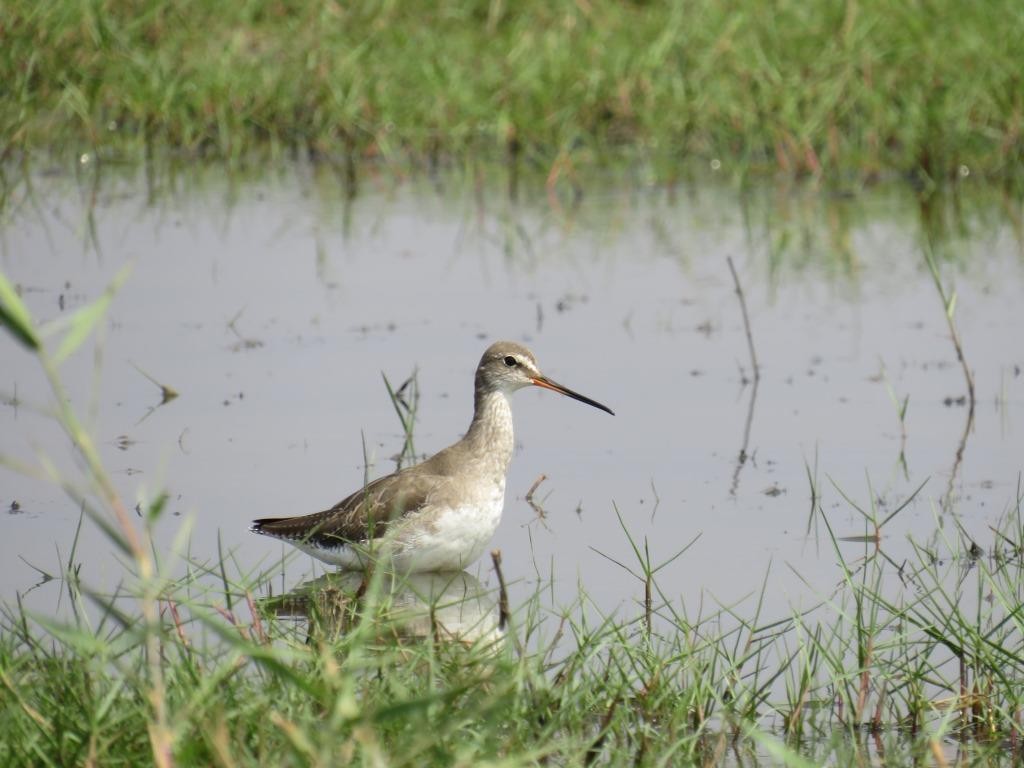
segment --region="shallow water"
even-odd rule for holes
[[[919,497],[884,527],[881,548],[896,564],[912,556],[911,539],[992,542],[990,528],[1015,506],[1024,458],[1024,327],[1021,204],[967,184],[923,210],[910,189],[884,187],[836,197],[821,190],[767,186],[742,192],[713,178],[675,187],[599,184],[576,202],[557,196],[512,203],[501,191],[458,176],[400,181],[389,175],[366,178],[353,198],[332,173],[297,166],[245,182],[203,169],[150,186],[140,173],[93,182],[90,176],[38,175],[11,188],[2,220],[2,266],[38,319],[61,318],[99,294],[123,263],[135,264],[130,279],[114,301],[99,346],[88,345],[62,366],[73,400],[94,426],[102,453],[126,499],[149,499],[166,488],[170,505],[158,529],[168,550],[186,525],[178,546],[200,561],[215,558],[220,545],[243,572],[271,567],[288,548],[246,531],[250,518],[318,512],[362,485],[364,438],[373,477],[392,470],[403,436],[380,374],[397,384],[417,370],[420,398],[415,433],[416,451],[433,452],[459,437],[470,419],[473,371],[483,347],[499,337],[527,342],[551,377],[614,408],[615,418],[549,392],[525,391],[514,396],[518,448],[510,471],[504,518],[494,542],[516,596],[553,576],[552,603],[572,603],[582,586],[601,610],[633,613],[644,587],[612,560],[639,569],[616,515],[656,565],[700,538],[657,576],[662,590],[695,612],[702,603],[749,601],[767,579],[765,614],[777,615],[818,602],[840,579],[835,553],[812,509],[808,472],[816,476],[824,512],[839,537],[865,534],[863,518],[837,491],[884,517],[923,483]],[[0,599],[26,593],[29,607],[51,610],[61,591],[57,582],[41,583],[41,572],[58,573],[74,543],[79,511],[59,489],[0,466]],[[58,430],[31,407],[49,402],[35,361],[6,337],[0,341],[0,455],[35,464],[43,454],[71,474],[76,463]],[[955,318],[977,387],[977,406],[968,432],[965,384],[921,246],[930,240],[942,263],[943,282],[957,291]],[[112,588],[124,575],[109,543],[86,522],[75,552],[86,580]],[[747,337],[726,257],[733,257],[744,290],[761,376],[754,401]],[[275,592],[322,573],[324,567],[302,555],[287,561]],[[181,394],[160,408],[160,391],[140,370]],[[855,561],[870,545],[844,541],[844,556]],[[545,512],[542,520],[524,497],[542,474],[535,496]],[[469,571],[493,586],[490,564],[483,560]],[[895,400],[909,397],[903,437]]]

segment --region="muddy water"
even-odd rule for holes
[[[576,202],[560,196],[511,202],[501,192],[455,176],[437,181],[368,177],[352,199],[333,175],[299,167],[249,181],[227,181],[220,171],[196,171],[154,190],[140,177],[38,176],[11,189],[2,220],[2,267],[38,318],[56,320],[95,298],[125,262],[135,265],[99,336],[61,367],[74,403],[87,418],[117,484],[131,504],[167,490],[168,510],[158,527],[162,546],[208,562],[221,547],[241,573],[273,568],[288,548],[246,532],[250,518],[316,512],[362,485],[365,447],[371,477],[391,471],[403,437],[380,373],[398,384],[416,370],[420,396],[414,437],[417,452],[433,452],[459,437],[470,419],[473,371],[483,347],[500,337],[528,343],[550,376],[614,408],[615,418],[550,392],[522,391],[515,396],[517,440],[502,523],[495,540],[518,595],[553,577],[552,603],[569,604],[583,586],[600,610],[632,612],[643,587],[613,560],[637,569],[636,558],[615,513],[656,565],[698,540],[658,576],[663,592],[688,606],[749,600],[767,578],[766,612],[777,615],[819,601],[839,580],[835,554],[811,505],[809,473],[816,478],[822,511],[840,537],[865,534],[864,519],[838,492],[884,517],[924,482],[920,496],[883,528],[882,550],[897,564],[913,554],[911,541],[934,542],[937,532],[990,546],[993,527],[1015,506],[1024,456],[1024,263],[1020,232],[1021,205],[967,184],[924,211],[906,188],[881,188],[838,197],[813,189],[737,189],[709,178],[679,188],[596,186]],[[59,572],[75,541],[79,510],[59,489],[0,466],[0,598],[26,594],[29,606],[51,610],[62,588],[41,575]],[[42,455],[70,476],[77,462],[56,428],[33,407],[49,403],[36,363],[7,337],[0,341],[0,454],[38,467]],[[977,406],[969,426],[965,383],[921,249],[928,241],[942,263],[943,281],[957,292],[955,317],[977,388]],[[124,575],[110,544],[86,522],[75,555],[87,580],[111,589]],[[321,574],[324,567],[301,555],[276,568],[275,592]],[[726,258],[733,258],[743,288],[761,375],[755,392],[744,323]],[[181,394],[160,407],[160,391],[142,372]],[[469,569],[486,586],[495,582],[487,562]],[[843,542],[850,561],[864,554],[865,543]],[[533,496],[544,517],[524,498],[542,474]],[[909,398],[902,426],[897,403]]]

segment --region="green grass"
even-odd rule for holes
[[[652,158],[670,170],[692,159],[718,160],[729,173],[757,170],[868,177],[893,170],[943,179],[965,167],[984,174],[1018,174],[1024,157],[1024,6],[1015,0],[963,4],[952,0],[892,0],[627,2],[605,0],[314,3],[280,0],[222,3],[200,0],[127,3],[120,0],[11,0],[0,7],[0,83],[0,157],[41,151],[129,158],[173,148],[192,156],[240,159],[255,153],[306,153],[336,159],[411,157],[428,161],[478,155],[520,157],[554,180],[618,155]]]

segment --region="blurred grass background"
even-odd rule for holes
[[[734,169],[816,175],[918,172],[935,179],[966,171],[997,175],[1020,173],[1024,156],[1024,3],[1014,0],[962,3],[955,0],[690,0],[680,3],[609,0],[381,2],[262,0],[243,2],[124,0],[7,0],[0,8],[0,150],[4,158],[38,151],[124,157],[168,149],[196,156],[234,159],[257,153],[302,153],[331,158],[403,157],[436,162],[468,155],[523,158],[544,169],[603,163],[627,150],[668,164],[716,160]]]

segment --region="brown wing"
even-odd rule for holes
[[[307,541],[326,546],[335,546],[343,542],[361,543],[384,535],[390,523],[415,512],[426,504],[431,493],[436,490],[439,477],[417,474],[407,470],[377,479],[325,511],[309,515],[283,518],[266,518],[253,521],[251,530],[280,538]]]

